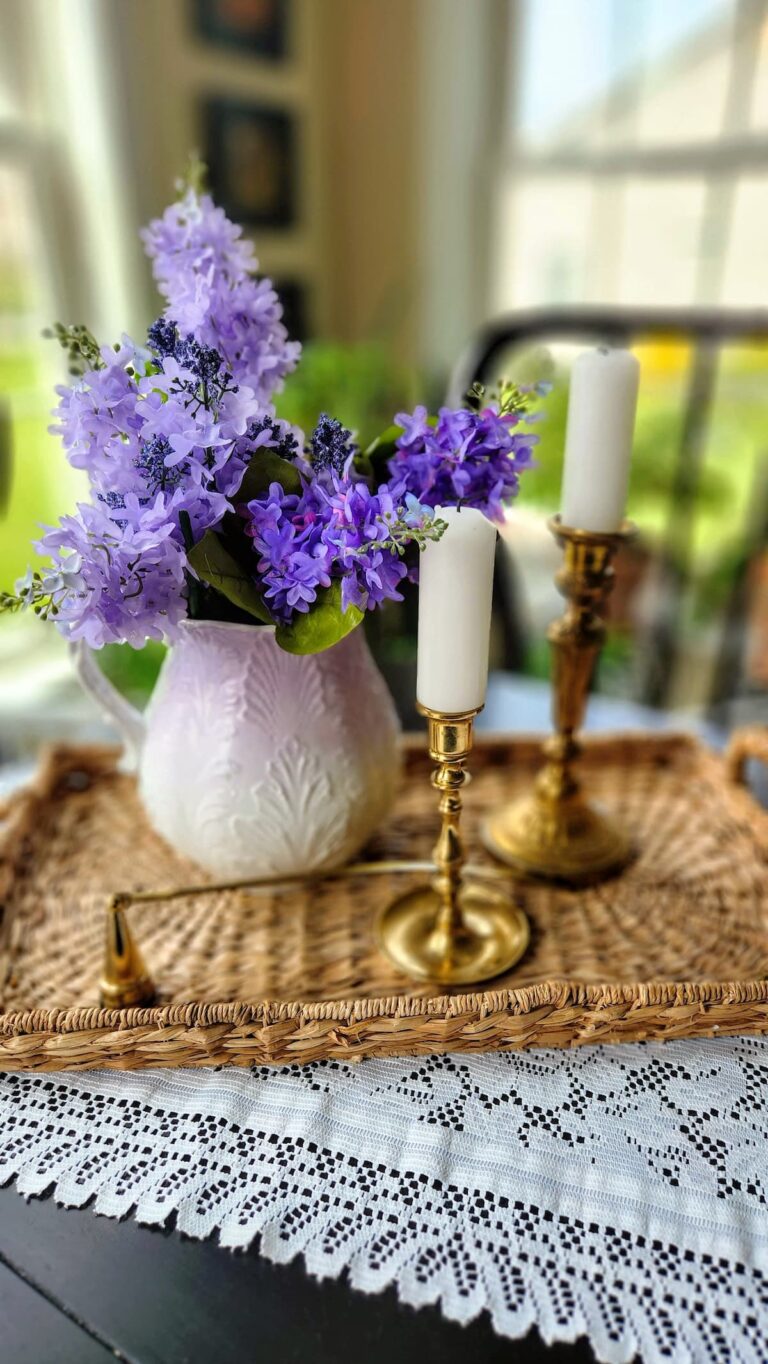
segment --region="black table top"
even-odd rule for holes
[[[276,1267],[253,1251],[232,1253],[212,1241],[196,1242],[168,1229],[149,1228],[96,1216],[92,1208],[62,1209],[50,1197],[25,1201],[13,1186],[0,1190],[0,1357],[2,1364],[104,1364],[115,1357],[136,1364],[304,1364],[358,1363],[383,1364],[494,1362],[591,1364],[594,1357],[585,1341],[547,1348],[533,1330],[522,1342],[496,1337],[486,1314],[464,1327],[444,1320],[437,1306],[415,1310],[399,1304],[394,1288],[372,1297],[352,1290],[345,1279],[318,1281],[307,1274],[302,1260]]]

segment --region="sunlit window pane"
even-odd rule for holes
[[[704,182],[697,180],[644,180],[630,181],[626,190],[618,301],[629,304],[686,305],[696,302],[695,289],[705,191]]]
[[[30,317],[39,307],[38,287],[39,275],[33,260],[33,246],[37,238],[36,225],[29,194],[27,180],[14,165],[0,163],[0,322],[2,329],[0,344],[7,343],[11,333],[17,334],[28,326]]]
[[[759,39],[758,52],[758,62],[754,85],[751,118],[752,128],[765,132],[768,128],[768,13],[763,22]]]
[[[511,55],[515,71],[519,73],[519,82],[511,82],[512,107],[510,114],[522,143],[533,145],[552,140],[559,140],[568,133],[568,122],[596,106],[610,80],[609,32],[612,9],[611,0],[592,0],[589,25],[584,23],[583,6],[570,0],[527,0],[523,10],[519,33],[513,34],[520,47]]]
[[[520,25],[514,31],[513,63],[520,80],[514,82],[510,118],[522,145],[530,149],[560,143],[592,147],[704,140],[717,135],[721,126],[730,60],[730,42],[735,8],[733,0],[575,0],[527,0]]]
[[[573,177],[545,177],[513,183],[500,196],[498,259],[492,302],[494,309],[581,302],[679,306],[704,301],[695,297],[705,192],[703,180],[601,178],[594,181]]]
[[[766,248],[766,225],[768,221],[768,177],[745,177],[736,190],[729,247],[726,258],[721,301],[725,304],[749,307],[764,306],[768,297],[768,252]]]
[[[513,182],[499,195],[499,266],[492,299],[493,310],[579,300],[584,293],[589,243],[589,220],[591,201],[591,184],[584,180],[545,177],[528,182],[517,190]]]
[[[732,17],[720,15],[708,26],[685,41],[672,53],[646,68],[639,92],[637,111],[637,140],[640,145],[655,146],[697,143],[716,140],[722,131],[731,61],[730,39],[732,31]]]

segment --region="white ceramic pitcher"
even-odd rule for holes
[[[361,628],[330,649],[312,656],[292,656],[278,647],[272,627],[189,620],[181,626],[181,638],[169,651],[147,710],[140,714],[110,685],[87,646],[74,646],[80,680],[120,729],[128,749],[136,752],[140,792],[151,823],[168,842],[220,879],[292,873],[335,866],[351,858],[385,819],[394,797],[399,770],[397,717],[387,688],[370,654]]]

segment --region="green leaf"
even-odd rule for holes
[[[341,608],[341,580],[334,580],[328,588],[320,589],[315,603],[307,613],[297,613],[290,625],[279,624],[276,631],[277,642],[286,652],[302,655],[318,653],[336,644],[360,624],[364,614],[358,607],[350,606],[344,613]]]
[[[360,471],[374,487],[388,476],[388,462],[396,453],[396,440],[402,433],[402,428],[392,425],[380,434],[357,459],[356,464]]]
[[[375,470],[372,462],[369,456],[358,451],[355,456],[354,463],[354,469],[359,478],[369,483],[369,486],[374,487]]]
[[[271,483],[276,482],[289,494],[301,493],[302,481],[298,467],[284,459],[268,448],[263,448],[256,451],[245,471],[240,487],[233,497],[234,502],[244,503],[264,497],[268,492]]]
[[[372,441],[366,448],[364,452],[366,455],[370,456],[377,452],[381,446],[391,447],[393,450],[396,441],[403,432],[403,428],[396,424],[391,424]]]
[[[188,561],[200,578],[211,586],[233,604],[264,623],[273,624],[273,619],[266,607],[256,585],[227,549],[218,535],[213,530],[207,530],[201,539],[187,554]]]

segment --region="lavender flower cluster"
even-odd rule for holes
[[[403,487],[383,485],[374,492],[348,468],[344,474],[331,469],[327,476],[308,479],[300,494],[286,493],[278,482],[271,485],[267,497],[247,504],[248,533],[259,556],[258,568],[266,599],[275,618],[288,623],[295,612],[307,612],[317,598],[318,590],[330,586],[333,577],[341,580],[341,611],[353,606],[361,610],[373,609],[386,600],[402,600],[399,585],[409,572],[400,554],[408,544],[429,535],[436,522],[433,513],[412,497],[406,501]]]
[[[464,504],[481,510],[493,521],[503,520],[504,505],[518,495],[520,474],[532,465],[532,451],[538,437],[532,432],[517,429],[526,414],[524,406],[516,403],[506,410],[503,402],[484,406],[479,410],[441,408],[436,423],[430,419],[424,406],[417,407],[412,414],[400,413],[394,419],[403,432],[396,441],[396,451],[389,463],[390,474],[430,507]]]
[[[261,402],[267,404],[299,361],[300,345],[289,341],[282,319],[282,307],[270,279],[255,279],[256,263],[251,242],[242,241],[242,229],[230,221],[208,195],[199,195],[191,188],[142,233],[145,249],[154,264],[154,275],[167,304],[166,315],[175,321],[181,335],[193,334],[197,342],[218,352],[235,380],[247,383]]]
[[[19,596],[39,613],[53,618],[62,634],[71,639],[82,639],[94,649],[116,640],[141,647],[148,638],[172,638],[187,609],[184,588],[184,558],[178,547],[161,495],[148,507],[142,506],[134,493],[126,495],[119,524],[100,503],[80,504],[76,515],[63,517],[57,529],[50,531],[39,544],[51,558],[51,567],[37,573],[30,570],[16,586]]]
[[[168,309],[149,330],[146,348],[125,337],[117,348],[104,347],[76,384],[60,387],[53,431],[60,436],[70,464],[88,473],[92,499],[43,536],[35,548],[54,562],[50,571],[22,581],[16,590],[34,607],[42,602],[64,635],[94,645],[172,635],[186,612],[186,549],[208,528],[221,524],[254,451],[268,446],[283,455],[299,449],[300,437],[275,415],[267,400],[296,362],[299,347],[287,340],[276,295],[268,281],[253,279],[252,248],[239,240],[240,233],[208,199],[189,190],[146,234],[156,276],[168,300]]]
[[[54,426],[71,464],[87,473],[91,497],[42,536],[36,547],[50,562],[19,581],[15,594],[0,594],[0,610],[28,606],[53,621],[65,636],[98,647],[106,643],[173,637],[181,622],[211,588],[225,595],[234,570],[259,588],[258,600],[279,625],[291,627],[312,609],[324,591],[337,584],[339,612],[370,609],[401,597],[400,588],[416,565],[408,550],[440,535],[442,527],[434,508],[463,502],[499,520],[505,502],[516,494],[520,472],[529,465],[535,436],[519,428],[524,411],[516,395],[475,411],[442,409],[435,420],[421,407],[395,418],[401,430],[388,463],[373,480],[369,455],[361,456],[351,431],[324,412],[310,438],[277,417],[270,401],[298,360],[299,347],[288,340],[277,295],[269,281],[256,279],[252,248],[211,199],[191,188],[142,234],[167,306],[141,347],[125,336],[117,347],[100,349],[85,328],[56,327],[55,334],[85,369],[75,383],[60,387]],[[233,593],[229,605],[242,611],[243,594]],[[227,566],[218,575],[208,556]]]
[[[314,478],[300,494],[287,495],[277,483],[270,487],[269,497],[248,503],[249,532],[259,555],[258,568],[270,608],[279,620],[290,620],[294,612],[307,612],[334,575],[341,578],[343,607],[371,608],[386,599],[400,599],[399,585],[409,572],[400,555],[409,541],[424,542],[439,524],[433,509],[461,503],[481,510],[493,520],[502,520],[504,505],[517,494],[521,472],[531,465],[536,434],[518,429],[527,410],[514,390],[515,402],[486,404],[479,411],[443,408],[434,421],[422,406],[412,414],[401,413],[394,419],[401,430],[388,466],[390,478],[374,492],[354,472],[355,447],[348,430],[324,413],[310,441]]]

